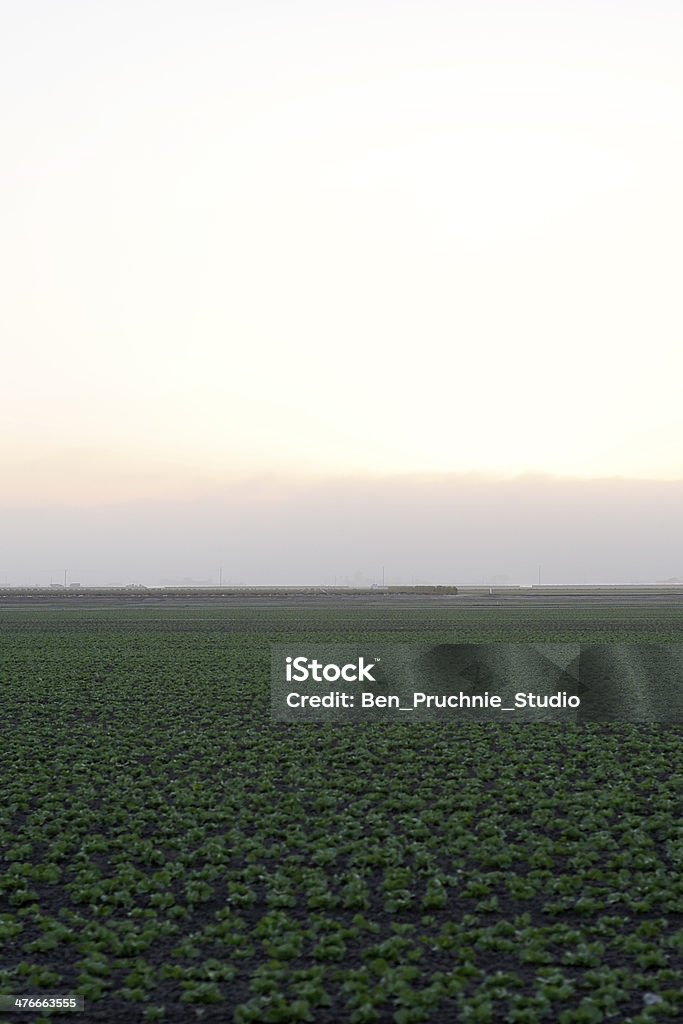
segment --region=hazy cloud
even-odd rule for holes
[[[0,581],[18,583],[60,581],[66,568],[70,579],[85,583],[157,583],[161,580],[189,578],[215,583],[222,566],[224,583],[299,585],[353,582],[379,582],[384,565],[387,582],[479,583],[494,580],[525,584],[536,582],[540,564],[544,583],[655,581],[683,575],[683,543],[680,526],[683,503],[683,481],[579,480],[532,476],[504,480],[472,475],[361,477],[291,480],[265,475],[209,487],[192,500],[137,501],[90,506],[49,503],[6,508],[1,512]]]

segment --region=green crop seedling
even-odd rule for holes
[[[501,608],[489,614],[425,608],[291,612],[284,608],[145,612],[17,610],[1,619],[2,763],[0,925],[0,993],[73,992],[86,997],[86,1021],[292,1022],[547,1021],[571,1022],[676,1020],[683,1011],[683,852],[681,728],[643,725],[387,723],[351,727],[270,722],[269,709],[269,645],[282,642],[524,640],[679,640],[683,614],[622,610],[529,613]]]

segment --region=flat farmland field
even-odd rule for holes
[[[682,602],[471,600],[252,600],[216,602],[9,602],[0,607],[0,993],[24,997],[77,994],[85,998],[84,1022],[320,1022],[326,1024],[449,1022],[634,1022],[679,1020],[683,1012],[683,729],[680,725],[495,723],[272,724],[270,714],[270,645],[367,641],[449,644],[503,641],[682,643]],[[48,1021],[47,1010],[0,1014],[7,1021]]]

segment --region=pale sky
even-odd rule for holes
[[[537,584],[539,565],[543,584],[650,583],[683,578],[682,481],[568,480],[538,476],[499,481],[484,476],[361,478],[295,481],[261,477],[191,501],[140,501],[97,507],[58,505],[0,509],[0,584],[45,585],[67,581],[86,585],[179,584],[185,580],[214,585],[222,583],[258,585],[367,585],[384,581],[391,584]]]
[[[683,272],[683,7],[678,0],[418,0],[304,0],[293,2],[191,0],[4,0],[0,4],[1,231],[0,505],[16,507],[71,503],[79,508],[128,502],[193,500],[261,474],[308,480],[472,473],[508,479],[530,472],[568,478],[683,479],[683,310],[680,288]]]

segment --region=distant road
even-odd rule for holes
[[[435,588],[407,588],[399,592],[378,589],[358,590],[335,588],[295,588],[153,589],[108,589],[82,588],[61,590],[0,588],[0,608],[29,607],[52,609],[139,608],[293,608],[395,607],[404,609],[416,607],[463,608],[524,607],[529,608],[578,607],[683,608],[683,586],[637,587],[542,587],[514,588],[462,587],[455,593],[438,592]]]

